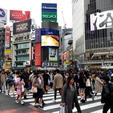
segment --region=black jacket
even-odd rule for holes
[[[102,92],[101,97],[101,102],[104,103],[110,103],[111,101],[110,86],[108,82],[107,84],[105,84],[104,83]]]

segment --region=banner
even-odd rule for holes
[[[42,21],[51,21],[56,22],[57,20],[57,13],[54,13],[42,12]]]
[[[58,50],[55,48],[49,48],[49,61],[58,61]]]
[[[31,31],[31,19],[25,21],[14,23],[13,26],[13,32],[14,36],[16,34],[22,33],[29,32]]]
[[[42,35],[41,38],[41,46],[51,46],[58,47],[59,45],[59,36],[51,35]]]
[[[41,41],[41,29],[35,29],[35,43],[40,43]]]
[[[6,26],[5,31],[5,48],[9,48],[10,46],[10,27]]]
[[[113,10],[107,10],[109,11],[100,12],[102,13],[91,14],[90,17],[90,29],[91,31],[103,29],[113,28]]]
[[[7,10],[5,9],[0,8],[0,23],[2,23],[6,24],[7,22]]]
[[[10,10],[10,20],[19,21],[23,21],[29,19],[30,19],[30,11],[26,11],[16,10]]]
[[[41,44],[40,43],[36,43],[35,46],[35,65],[37,66],[41,66]]]
[[[5,60],[11,60],[11,49],[5,49]]]
[[[57,30],[45,28],[42,28],[41,31],[41,35],[54,35],[59,36],[59,31]]]

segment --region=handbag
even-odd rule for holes
[[[68,111],[67,106],[60,106],[60,110],[59,113],[68,113]]]
[[[60,110],[59,113],[65,113],[65,106],[60,106]]]
[[[33,93],[37,93],[37,87],[33,86],[32,85],[31,92]]]

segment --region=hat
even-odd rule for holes
[[[109,82],[109,77],[104,75],[104,76],[101,78],[107,82]]]

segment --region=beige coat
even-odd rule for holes
[[[1,81],[2,83],[6,82],[7,77],[6,74],[1,74]]]
[[[38,88],[43,89],[44,89],[44,81],[42,76],[41,78],[41,84],[39,83],[39,79],[35,77],[33,80],[32,85]]]
[[[58,88],[62,88],[63,86],[63,78],[61,74],[57,73],[54,77],[53,87],[54,89]]]
[[[102,88],[103,84],[100,78],[98,77],[96,77],[95,80],[95,92],[97,93],[101,93],[102,92]]]

